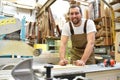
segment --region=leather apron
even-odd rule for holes
[[[83,54],[86,47],[87,42],[87,38],[86,29],[87,19],[84,24],[84,33],[82,34],[74,34],[74,32],[71,22],[69,22],[69,23],[71,34],[72,48],[70,51],[71,59],[70,63],[73,64],[74,64],[74,61],[79,60],[80,60]],[[95,62],[94,53],[92,53],[86,63],[87,64],[94,64]]]

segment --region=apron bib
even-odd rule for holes
[[[72,34],[71,37],[72,45],[72,49],[70,51],[71,59],[70,63],[73,64],[74,61],[79,60],[80,60],[84,52],[87,42],[87,38],[86,29],[86,25],[87,21],[86,19],[84,26],[84,33],[82,34],[74,34],[73,28],[72,27],[71,22],[69,22],[71,34]],[[92,53],[86,63],[87,64],[94,64],[95,62],[94,53]]]

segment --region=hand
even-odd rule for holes
[[[59,61],[59,65],[64,66],[68,64],[68,60],[64,59]]]
[[[85,64],[85,62],[81,60],[77,60],[76,62],[75,60],[75,65],[78,66],[84,66]]]

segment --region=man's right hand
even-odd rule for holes
[[[64,59],[59,61],[59,65],[64,66],[66,66],[68,64],[68,60]]]

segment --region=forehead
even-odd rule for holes
[[[77,7],[73,7],[75,8],[70,8],[69,11],[72,12],[79,12],[79,8]]]

